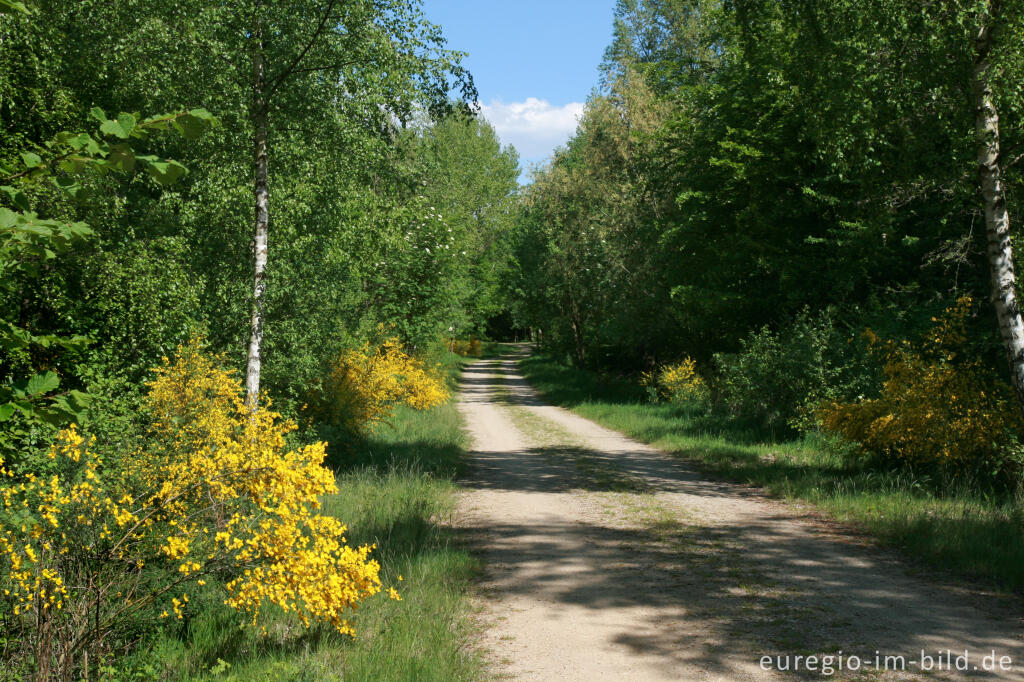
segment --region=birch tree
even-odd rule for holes
[[[247,38],[251,64],[252,97],[249,114],[252,122],[254,208],[252,253],[253,263],[252,309],[246,367],[246,394],[251,410],[257,407],[261,377],[270,237],[270,140],[273,112],[280,108],[279,99],[289,99],[283,92],[296,84],[297,76],[315,74],[323,87],[342,84],[340,95],[370,100],[377,109],[376,124],[384,127],[409,120],[414,111],[416,100],[436,99],[425,103],[435,110],[447,103],[450,74],[467,98],[476,98],[470,77],[458,64],[459,55],[439,49],[443,41],[437,28],[422,19],[417,0],[343,2],[332,0],[285,7],[253,0],[251,10],[253,22]]]
[[[1004,346],[1010,366],[1011,378],[1022,412],[1024,412],[1024,325],[1017,299],[1017,287],[1011,242],[1010,219],[1003,179],[1003,163],[999,125],[999,115],[992,87],[992,53],[996,38],[995,33],[1004,19],[1001,0],[990,0],[983,4],[974,38],[975,58],[972,87],[977,143],[978,174],[983,202],[987,242],[987,256],[992,282],[992,298]]]

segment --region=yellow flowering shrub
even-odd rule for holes
[[[325,622],[343,633],[354,633],[345,613],[381,589],[378,563],[368,557],[373,547],[349,547],[344,539],[345,526],[333,517],[319,515],[320,496],[336,492],[334,476],[323,465],[324,443],[289,450],[284,436],[296,426],[265,407],[253,414],[244,405],[240,382],[193,342],[158,369],[147,399],[154,445],[128,454],[119,462],[105,462],[74,426],[63,430],[50,451],[55,473],[10,483],[0,490],[0,560],[4,596],[34,641],[36,662],[57,660],[62,670],[70,670],[83,650],[147,606],[181,618],[189,602],[188,587],[204,585],[207,577],[216,576],[224,591],[223,602],[257,620],[268,603],[295,614],[302,623]]]
[[[396,405],[404,404],[419,410],[424,410],[444,403],[450,396],[439,370],[429,368],[419,359],[411,356],[406,352],[397,338],[388,338],[376,349],[368,343],[361,348],[346,350],[338,360],[326,380],[321,394],[309,403],[313,417],[322,423],[341,427],[352,433],[360,433],[370,426],[388,419]]]
[[[940,318],[933,318],[933,327],[918,348],[907,342],[882,342],[869,329],[866,334],[870,342],[878,346],[885,360],[884,373],[885,379],[880,397],[851,403],[827,403],[817,407],[816,416],[825,429],[860,444],[865,452],[911,465],[940,465],[959,470],[986,462],[1000,461],[1000,447],[1009,431],[1020,432],[1022,424],[1008,387],[993,380],[977,360],[966,357],[963,348],[967,338],[965,324],[973,303],[966,297],[961,299]]]
[[[482,354],[482,345],[480,340],[475,338],[468,340],[463,340],[452,338],[449,341],[449,349],[453,352],[459,355],[471,357],[480,357]]]
[[[688,357],[679,362],[663,366],[656,371],[644,372],[641,377],[641,383],[647,388],[653,399],[682,404],[686,403],[701,402],[708,398],[708,388],[704,380],[697,372],[696,362]]]

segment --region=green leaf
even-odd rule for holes
[[[16,407],[12,404],[8,403],[0,406],[0,422],[3,422],[9,420],[16,410]]]
[[[170,160],[164,161],[151,161],[148,165],[148,170],[158,183],[166,186],[172,184],[182,177],[187,172],[185,167],[176,161]]]
[[[27,331],[5,320],[0,320],[0,348],[9,351],[30,347],[32,335]]]
[[[59,378],[52,370],[45,373],[32,376],[28,381],[25,391],[28,396],[35,396],[55,390],[59,385]]]
[[[40,156],[31,152],[22,152],[21,157],[27,168],[35,168],[41,166],[43,162]]]
[[[59,427],[66,423],[69,417],[74,417],[64,407],[64,405],[54,404],[57,409],[49,408],[35,408],[33,416],[38,419],[55,427]]]
[[[81,133],[75,134],[65,131],[56,134],[53,140],[53,144],[67,146],[78,151],[84,151],[90,154],[97,154],[99,151],[99,146],[92,136],[87,133]]]
[[[217,119],[209,111],[204,108],[196,108],[189,111],[189,114],[210,124],[217,124]]]
[[[24,211],[30,210],[30,206],[26,195],[21,191],[16,188],[8,186],[0,186],[0,191],[7,195],[14,204],[19,208]]]
[[[53,178],[54,184],[72,196],[77,198],[83,189],[80,183],[72,178],[59,176]]]
[[[8,229],[14,226],[19,220],[19,214],[4,207],[0,207],[0,228]]]
[[[83,238],[94,235],[95,233],[89,226],[89,225],[83,222],[75,222],[73,223],[64,223],[66,230],[71,237],[76,238]],[[77,336],[73,338],[86,338]]]
[[[191,114],[187,114],[177,118],[173,122],[174,128],[185,138],[191,140],[199,138],[204,132],[206,125],[203,120]]]
[[[106,120],[101,123],[100,130],[103,134],[115,136],[122,139],[128,139],[136,125],[136,118],[130,114],[123,113],[119,115],[117,120]]]
[[[92,117],[102,124],[108,120],[106,115],[103,109],[99,107],[92,107],[89,112]]]
[[[24,3],[14,0],[0,0],[0,14],[7,13],[12,13],[16,12],[28,15],[30,12]]]
[[[110,167],[128,173],[132,171],[135,167],[137,158],[133,150],[126,144],[112,145],[107,161]]]
[[[130,135],[136,126],[136,119],[133,115],[125,113],[120,113],[117,120],[121,128],[125,131],[126,135]]]
[[[38,222],[31,222],[26,220],[15,226],[16,230],[24,234],[30,234],[42,237],[52,237],[54,233],[52,228],[45,224]]]

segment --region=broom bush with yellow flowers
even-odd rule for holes
[[[465,357],[481,357],[483,350],[483,344],[479,339],[475,338],[467,340],[459,339],[452,337],[447,340],[449,351]]]
[[[11,663],[39,679],[72,678],[90,664],[126,646],[141,618],[185,618],[191,591],[219,586],[222,601],[258,625],[262,611],[272,604],[304,624],[326,623],[343,633],[355,634],[347,617],[364,599],[381,591],[378,563],[370,558],[371,546],[347,546],[341,521],[318,513],[321,496],[337,491],[333,474],[322,465],[325,454],[323,442],[290,449],[285,437],[296,425],[270,410],[266,398],[257,412],[246,408],[239,380],[221,366],[221,358],[206,355],[199,340],[190,342],[157,370],[146,400],[152,437],[147,447],[116,457],[98,455],[94,443],[73,425],[63,430],[48,453],[53,468],[44,475],[29,475],[19,480],[3,469],[7,482],[0,491],[0,568],[5,606],[1,608]]]
[[[967,338],[966,323],[973,304],[970,298],[962,297],[940,317],[932,318],[933,326],[921,343],[883,341],[868,329],[866,336],[884,359],[884,383],[879,397],[850,402],[825,402],[817,408],[816,415],[823,428],[858,444],[862,454],[912,467],[938,468],[951,474],[978,473],[1003,479],[1020,477],[1020,462],[1013,444],[1013,434],[1021,434],[1024,426],[1009,386],[991,377],[974,354],[964,351]]]
[[[641,377],[641,383],[647,390],[652,402],[665,401],[681,405],[691,404],[696,405],[706,403],[709,397],[708,386],[702,377],[698,374],[696,362],[687,357],[678,362],[661,366],[656,370],[644,372]]]
[[[378,345],[367,343],[360,348],[346,350],[332,367],[320,390],[309,401],[308,409],[315,421],[322,425],[338,428],[350,434],[362,434],[373,425],[387,421],[397,405],[404,404],[418,410],[424,410],[443,404],[450,396],[440,369],[428,367],[424,361],[407,353],[398,339],[393,337],[386,339]]]

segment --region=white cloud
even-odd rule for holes
[[[512,102],[506,103],[499,99],[494,99],[488,104],[481,104],[482,113],[495,129],[503,143],[513,145],[524,161],[538,161],[550,155],[557,146],[563,145],[576,130],[578,120],[584,109],[584,103],[574,102],[561,106],[555,106],[546,100],[531,97],[522,102]]]

